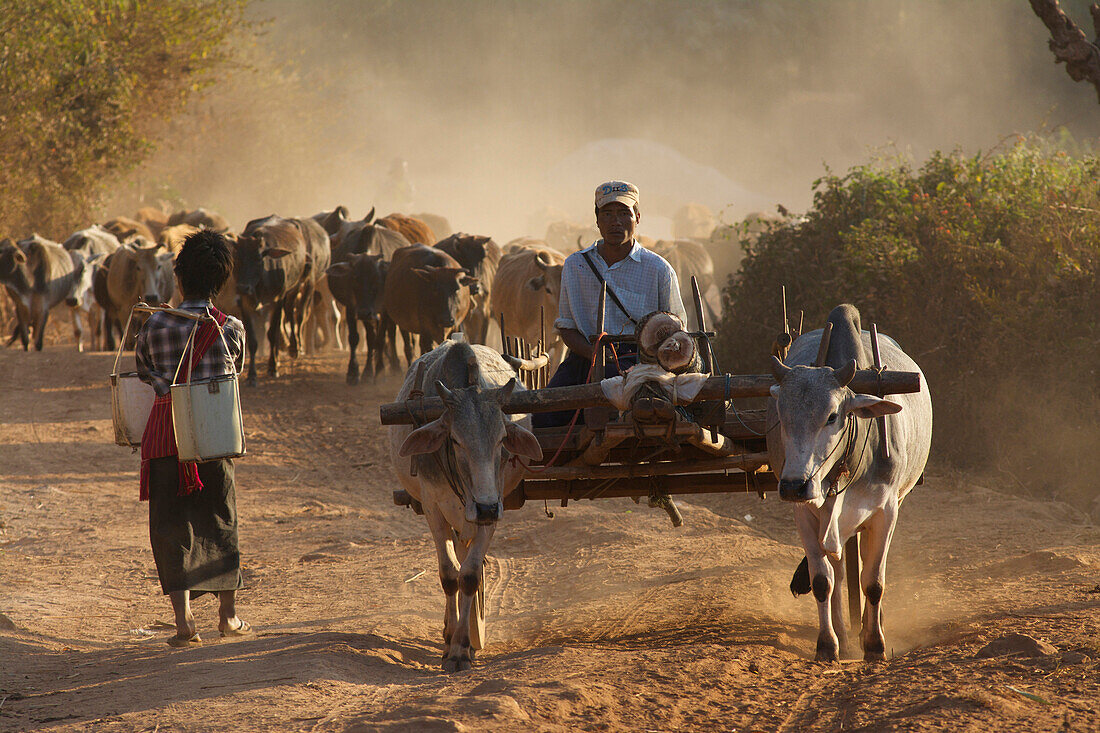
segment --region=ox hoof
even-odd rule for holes
[[[834,643],[819,640],[816,647],[815,662],[832,663],[839,662],[839,647]]]
[[[351,386],[355,386],[359,384],[359,377],[358,370],[354,372],[349,372],[346,377],[346,381],[347,385]]]
[[[882,662],[886,661],[884,643],[881,639],[876,639],[869,642],[864,643],[864,662]]]
[[[253,388],[257,386],[257,378],[254,374],[246,379],[246,385]]]
[[[886,658],[884,652],[880,651],[865,651],[864,656],[864,661],[874,663],[885,662]]]
[[[447,672],[448,674],[472,669],[472,661],[467,657],[459,657],[457,658],[448,658],[443,661],[443,671]]]

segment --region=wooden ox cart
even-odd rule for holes
[[[775,381],[772,375],[716,374],[707,327],[697,285],[692,277],[697,330],[693,332],[708,377],[693,400],[679,405],[650,391],[639,392],[628,411],[614,409],[598,381],[610,349],[599,348],[590,384],[546,388],[546,359],[538,343],[533,347],[505,338],[505,355],[529,390],[514,392],[503,406],[504,413],[516,414],[568,410],[578,411],[571,426],[533,429],[544,454],[544,462],[531,465],[522,483],[504,499],[504,509],[520,509],[529,501],[558,502],[563,507],[573,500],[630,497],[667,511],[674,527],[683,524],[674,497],[688,494],[754,492],[762,497],[777,488],[777,480],[768,463],[767,433],[778,426],[766,424],[766,410],[744,406],[744,401],[767,397]],[[848,386],[855,392],[880,396],[921,391],[920,373],[875,369],[858,370]],[[411,400],[380,406],[381,424],[423,424],[440,416],[443,405],[439,397],[425,396],[419,382]],[[861,616],[858,535],[845,546],[851,627],[858,630]],[[784,315],[784,330],[773,345],[773,353],[783,358],[794,337]],[[404,489],[394,492],[394,502],[422,513],[418,504]],[[479,629],[471,620],[472,639],[483,639],[483,603],[479,592]],[[615,346],[634,342],[633,336],[603,338],[604,343]],[[823,335],[818,362],[823,363],[829,340],[828,327]]]

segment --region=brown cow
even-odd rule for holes
[[[104,327],[107,350],[115,349],[114,332],[116,328],[120,336],[134,304],[140,301],[153,305],[170,302],[175,292],[175,280],[172,267],[173,255],[162,245],[139,238],[125,244],[105,259],[101,268],[95,272],[93,289],[96,301],[104,312]],[[131,348],[136,331],[141,321],[135,316],[135,323],[126,338],[125,348]]]
[[[412,218],[422,221],[429,227],[436,237],[442,239],[450,236],[454,231],[448,220],[444,217],[439,215],[427,213],[412,214]]]
[[[400,233],[413,244],[419,243],[431,246],[437,242],[436,235],[426,223],[416,218],[396,213],[392,213],[377,220],[376,224]]]
[[[175,255],[178,253],[185,239],[192,234],[200,230],[199,228],[188,224],[179,224],[170,226],[164,226],[157,237],[156,241],[164,246]]]
[[[412,334],[419,334],[421,355],[426,353],[460,327],[472,305],[472,291],[476,290],[478,282],[451,256],[436,248],[419,243],[395,252],[385,281],[383,301],[385,312],[402,331],[406,359],[411,364],[413,357]]]
[[[137,220],[122,216],[118,216],[102,224],[103,228],[110,232],[121,242],[126,242],[136,237],[141,237],[150,242],[155,241],[155,237],[151,229],[145,224]]]
[[[545,335],[544,351],[556,350],[549,366],[554,370],[565,354],[553,321],[557,318],[562,268],[565,258],[563,254],[542,242],[540,246],[513,241],[508,244],[512,250],[501,259],[491,290],[491,311],[494,315],[503,313],[505,330],[508,336],[517,336],[533,346],[538,341],[541,334]],[[534,244],[540,240],[526,240]],[[542,321],[540,330],[540,307]]]
[[[485,344],[492,315],[490,307],[491,285],[494,280],[501,256],[501,249],[490,237],[460,233],[456,233],[437,243],[436,247],[452,256],[472,275],[478,278],[480,292],[473,296],[473,303],[464,323],[464,331],[471,343]]]
[[[133,218],[138,221],[145,224],[151,231],[155,237],[159,237],[161,230],[167,226],[169,217],[167,213],[158,208],[146,206],[138,209]]]
[[[176,212],[168,218],[167,226],[174,226],[180,224],[188,224],[195,227],[205,227],[220,233],[229,231],[229,225],[226,219],[219,214],[200,207],[193,210],[184,210]]]
[[[658,240],[650,249],[668,261],[676,272],[679,283],[681,297],[685,306],[694,314],[691,277],[696,276],[704,308],[708,313],[708,326],[713,325],[721,316],[721,295],[714,276],[714,266],[710,256],[703,245],[693,240],[680,239],[671,241],[667,240]],[[697,328],[698,323],[691,326]]]

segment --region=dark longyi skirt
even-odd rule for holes
[[[177,458],[173,456],[151,459],[149,467],[149,520],[151,545],[162,589],[165,594],[190,589],[192,598],[207,592],[241,589],[243,585],[241,574],[233,462],[228,459],[199,463],[198,470],[204,488],[187,496],[178,496],[179,476]]]

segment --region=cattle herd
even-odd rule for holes
[[[399,374],[398,331],[407,364],[458,330],[471,342],[485,344],[492,324],[504,322],[507,334],[533,344],[544,336],[553,368],[565,352],[553,328],[564,258],[569,251],[590,244],[599,235],[593,227],[566,222],[551,222],[543,238],[521,237],[501,246],[489,235],[452,232],[448,221],[439,215],[393,213],[376,219],[374,208],[362,218],[352,218],[343,206],[307,217],[290,219],[274,215],[252,220],[237,234],[222,216],[202,208],[168,214],[151,206],[75,232],[59,243],[34,234],[22,240],[0,240],[0,281],[9,298],[0,298],[0,322],[10,346],[17,342],[41,350],[50,311],[64,306],[70,310],[77,350],[131,348],[137,326],[129,323],[132,306],[139,302],[179,304],[171,263],[185,236],[203,226],[225,234],[236,251],[234,274],[215,300],[216,307],[243,320],[247,338],[247,384],[257,384],[256,355],[266,353],[268,376],[278,376],[280,351],[292,356],[326,346],[345,348],[350,352],[346,380],[350,384],[375,377],[387,368]],[[712,319],[719,315],[719,287],[740,258],[737,237],[711,235],[715,219],[703,206],[687,205],[677,215],[675,240],[638,240],[669,260],[678,273],[685,302],[690,302],[690,277],[696,276]],[[366,341],[360,367],[360,334]]]

